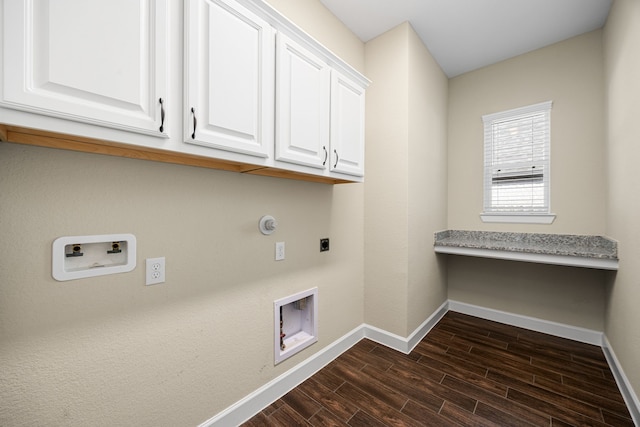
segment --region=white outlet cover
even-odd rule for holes
[[[157,258],[150,258],[146,259],[146,278],[145,285],[152,285],[166,282],[165,281],[165,257],[159,257]]]
[[[275,260],[277,261],[284,260],[285,258],[285,242],[276,242],[275,247]]]

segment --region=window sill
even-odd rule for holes
[[[536,224],[551,224],[555,220],[556,214],[490,214],[484,213],[480,214],[481,220],[486,223],[513,223]]]

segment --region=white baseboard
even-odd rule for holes
[[[361,325],[307,359],[253,392],[234,404],[200,425],[199,427],[209,427],[218,426],[223,427],[240,425],[316,373],[358,342],[365,336],[364,325]]]
[[[407,338],[391,333],[370,325],[362,324],[333,343],[268,383],[200,425],[199,427],[222,427],[239,425],[246,421],[317,372],[365,337],[371,340],[406,354],[410,353],[415,347],[449,310],[557,336],[602,347],[635,424],[640,426],[640,403],[606,338],[602,332],[567,325],[449,300],[444,303]]]
[[[448,310],[448,302],[445,302],[407,338],[399,336],[370,325],[364,325],[365,337],[371,340],[406,354],[409,354],[413,349],[427,334],[438,322],[444,316]]]
[[[598,331],[573,326],[540,319],[487,308],[451,300],[449,300],[449,310],[519,327],[581,342],[599,346],[603,345],[603,333]]]
[[[199,427],[235,426],[243,423],[317,372],[365,337],[388,347],[407,354],[412,350],[447,312],[447,302],[445,302],[407,338],[402,337],[364,323],[325,348],[276,378],[200,425]]]
[[[636,426],[640,426],[640,401],[630,382],[624,373],[620,364],[615,354],[612,349],[608,340],[605,335],[603,342],[603,351],[623,397],[632,417],[633,421]]]

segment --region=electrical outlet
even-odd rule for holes
[[[158,258],[152,258],[146,259],[146,285],[152,285],[166,282],[165,281],[165,257],[160,257]]]
[[[276,242],[275,247],[275,260],[277,261],[284,260],[285,258],[285,242]]]
[[[329,238],[321,238],[320,241],[320,252],[329,251],[330,249],[330,242]]]

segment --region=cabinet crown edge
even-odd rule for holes
[[[365,89],[370,85],[371,81],[367,77],[326,47],[316,39],[278,11],[264,0],[234,0],[239,4],[258,14],[273,26],[277,32],[281,32],[296,40],[299,43],[303,44],[305,48],[320,56],[324,60],[334,69],[338,70],[352,79]]]

